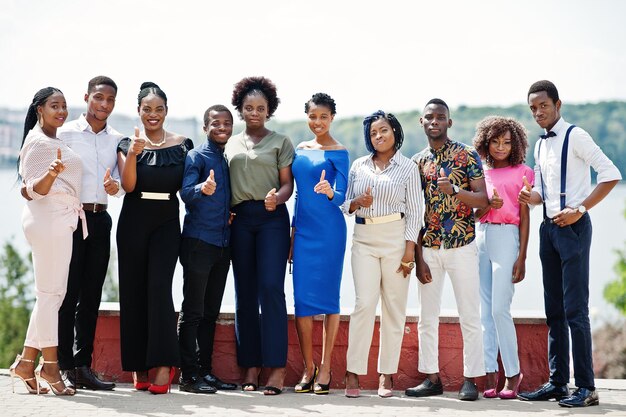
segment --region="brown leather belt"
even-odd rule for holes
[[[82,206],[84,211],[87,212],[92,213],[96,213],[103,212],[107,210],[107,204],[93,203],[83,203]]]

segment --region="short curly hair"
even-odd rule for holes
[[[269,79],[260,75],[259,77],[246,77],[244,78],[234,85],[234,89],[232,95],[232,105],[234,106],[241,117],[243,102],[247,95],[259,93],[268,101],[268,112],[267,119],[269,120],[277,109],[280,100],[277,96],[277,89],[274,83]]]
[[[511,152],[509,156],[509,161],[511,165],[517,165],[525,162],[526,152],[528,147],[527,134],[526,128],[519,122],[513,118],[497,116],[488,116],[477,124],[475,137],[473,139],[473,145],[480,156],[489,167],[493,167],[493,159],[489,152],[489,144],[492,139],[502,137],[508,130],[511,135]]]
[[[305,113],[309,113],[310,104],[312,103],[318,106],[324,106],[328,108],[333,116],[336,114],[336,104],[334,99],[329,95],[325,93],[319,93],[313,94],[310,100],[305,103]]]

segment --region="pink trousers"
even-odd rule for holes
[[[36,301],[31,316],[25,340],[25,345],[39,350],[43,348],[58,346],[58,311],[63,301],[66,292],[68,275],[72,252],[72,236],[77,227],[78,216],[81,212],[79,200],[67,194],[55,194],[36,200],[28,201],[22,213],[22,224],[26,238],[32,249],[32,258],[34,270]]]

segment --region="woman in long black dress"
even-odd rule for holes
[[[194,146],[192,141],[180,135],[164,130],[163,125],[167,112],[167,96],[155,83],[142,83],[138,99],[138,112],[144,127],[144,133],[135,128],[134,138],[123,138],[118,147],[118,163],[121,173],[121,182],[126,194],[118,223],[117,238],[119,257],[120,313],[122,366],[125,371],[132,371],[135,388],[159,394],[168,392],[179,360],[179,354],[176,330],[176,319],[171,290],[173,276],[178,256],[180,237],[179,204],[176,194],[181,188],[186,154]],[[153,384],[148,382],[148,371],[152,368],[156,368]]]

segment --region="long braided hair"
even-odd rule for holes
[[[38,122],[38,117],[37,108],[44,105],[49,97],[56,93],[64,94],[58,88],[50,87],[46,87],[41,89],[35,94],[31,103],[28,108],[24,123],[23,137],[20,149],[21,150],[28,134]],[[18,155],[17,166],[19,171],[20,158]]]

